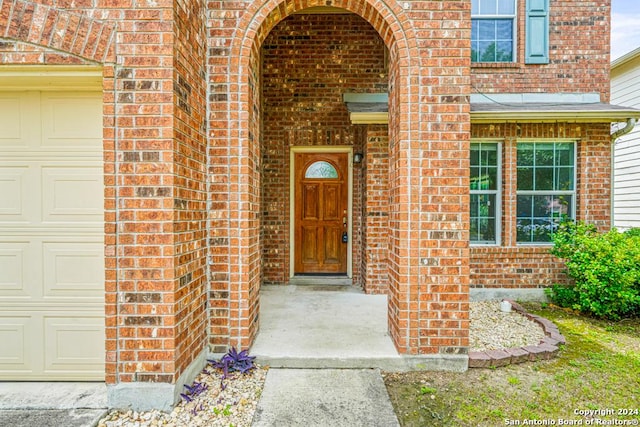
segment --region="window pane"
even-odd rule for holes
[[[498,13],[501,14],[515,14],[515,1],[513,0],[498,0]]]
[[[481,20],[478,25],[479,31],[479,41],[487,41],[491,42],[495,41],[496,33],[496,20]]]
[[[487,15],[493,15],[497,14],[496,0],[480,0],[480,14]]]
[[[508,62],[513,61],[513,19],[472,19],[472,58],[477,62]]]
[[[471,190],[496,190],[498,185],[498,145],[495,143],[471,143],[471,151],[470,186]]]
[[[549,242],[552,240],[552,236],[553,232],[557,229],[558,224],[554,220],[550,219],[533,219],[532,231],[531,236],[532,242]]]
[[[532,220],[528,219],[521,219],[519,218],[516,225],[517,231],[517,242],[530,242],[532,238]]]
[[[498,166],[498,144],[483,144],[482,147],[483,156],[483,160],[486,165],[493,166]]]
[[[511,41],[498,41],[496,48],[496,62],[510,62],[513,60],[512,51],[512,45]]]
[[[518,145],[517,152],[518,178],[517,189],[523,191],[571,191],[575,190],[574,173],[574,145],[570,143],[529,143]]]
[[[513,38],[512,34],[513,26],[511,20],[496,20],[496,38],[499,40],[508,41],[510,42]]]
[[[470,162],[471,166],[478,166],[480,163],[480,144],[476,144],[472,143],[471,145],[470,158]]]
[[[496,217],[495,213],[496,207],[496,195],[492,194],[471,194],[470,239],[473,242],[495,243],[496,239]]]
[[[534,162],[534,144],[528,143],[521,143],[523,144],[518,144],[517,149],[517,166],[533,166]]]
[[[530,191],[534,189],[533,171],[533,167],[518,167],[517,172],[517,189],[520,190]]]
[[[564,191],[570,191],[574,189],[574,171],[573,167],[562,167],[557,169],[556,176],[556,180],[554,188],[555,190]]]
[[[553,190],[554,179],[554,169],[549,167],[539,168],[536,167],[534,177],[534,186],[533,190]]]
[[[533,201],[533,217],[542,218],[550,216],[551,208],[553,201],[552,196],[531,196]]]
[[[479,51],[480,62],[495,62],[496,58],[495,50],[496,46],[495,42],[480,42],[479,45],[480,46]]]
[[[552,210],[552,216],[560,220],[570,219],[572,215],[573,203],[573,195],[558,195],[553,198],[553,201],[551,206]]]
[[[554,144],[539,144],[535,144],[535,166],[554,166]]]
[[[517,196],[517,242],[550,242],[553,234],[561,221],[571,217],[573,206],[573,195],[536,195],[532,196]]]
[[[560,143],[556,145],[556,155],[557,159],[556,164],[560,166],[574,166],[574,145],[572,144]]]
[[[472,0],[472,15],[515,15],[515,0]]]
[[[336,169],[329,163],[325,161],[317,161],[310,165],[305,172],[305,178],[333,179],[338,178],[338,173]]]

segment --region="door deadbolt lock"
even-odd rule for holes
[[[342,235],[342,243],[348,243],[348,235],[347,231],[344,231]]]

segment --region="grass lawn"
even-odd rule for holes
[[[472,369],[465,373],[427,372],[385,373],[385,382],[401,426],[494,426],[517,425],[569,425],[572,420],[578,425],[625,425],[600,423],[596,420],[619,420],[630,425],[640,425],[640,319],[611,322],[589,318],[551,306],[546,307],[533,303],[524,305],[527,310],[553,321],[567,340],[558,357],[547,361],[532,362],[495,369]],[[614,410],[613,415],[584,415],[590,410]],[[527,420],[553,420],[555,424],[532,423]]]

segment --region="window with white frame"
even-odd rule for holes
[[[498,142],[471,142],[470,163],[470,243],[475,244],[497,244],[499,237],[499,230],[500,224],[499,217],[500,195],[500,166],[501,148]]]
[[[576,144],[572,142],[524,142],[517,145],[517,243],[542,243],[551,242],[553,234],[562,220],[575,218],[576,196],[575,188],[576,174],[575,162],[576,154]]]
[[[472,0],[472,62],[515,62],[516,0]]]

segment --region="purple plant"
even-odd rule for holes
[[[206,391],[209,387],[204,383],[195,382],[192,386],[185,384],[186,392],[179,395],[186,401],[191,402],[197,396]]]
[[[255,356],[248,356],[248,350],[243,350],[239,352],[233,346],[219,361],[213,360],[208,360],[212,365],[212,366],[223,370],[223,379],[227,378],[229,372],[239,372],[243,374],[255,368],[254,362]]]

